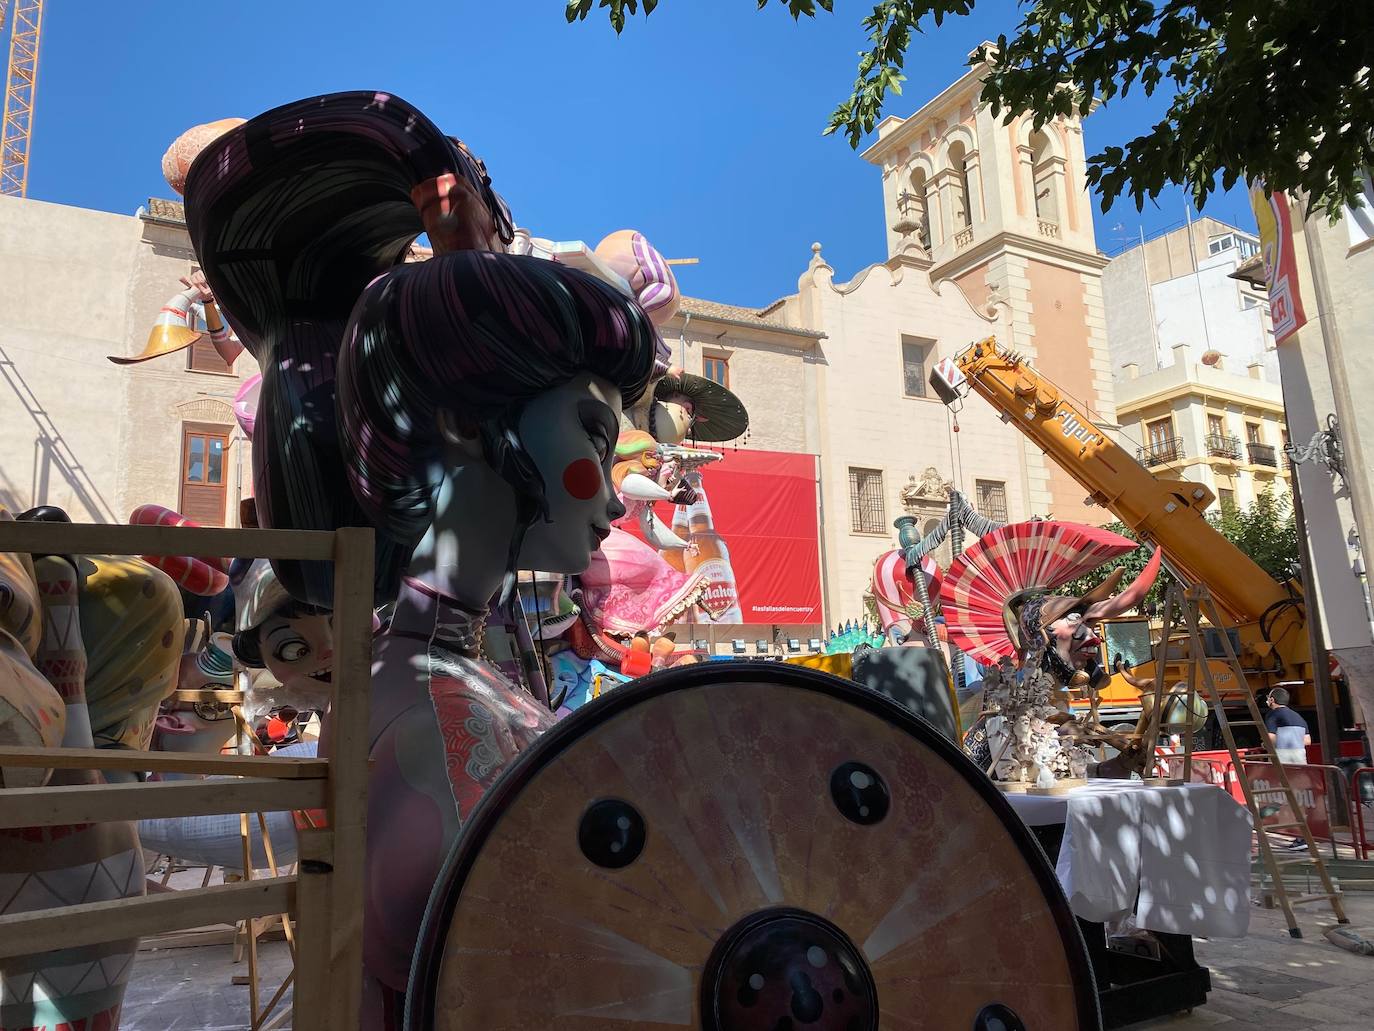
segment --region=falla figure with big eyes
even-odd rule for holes
[[[396,1027],[422,916],[445,855],[486,789],[510,760],[554,722],[546,699],[504,676],[483,658],[482,632],[490,599],[512,596],[517,569],[581,573],[624,510],[609,481],[621,412],[644,394],[654,368],[657,335],[641,307],[609,286],[564,264],[501,252],[512,236],[510,217],[479,163],[412,107],[389,95],[352,92],[298,102],[256,117],[208,146],[186,176],[188,226],[207,280],[230,324],[264,370],[253,447],[258,522],[265,527],[320,528],[371,524],[377,535],[376,604],[396,603],[389,628],[374,642],[365,924],[364,1027]],[[279,581],[298,603],[323,607],[331,604],[332,571],[322,564],[273,562]],[[411,242],[426,231],[436,257],[406,265]],[[259,628],[265,658],[272,647],[272,626]]]

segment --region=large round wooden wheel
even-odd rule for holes
[[[904,709],[847,681],[787,664],[730,662],[670,670],[616,690],[553,728],[491,790],[455,847],[431,902],[412,977],[406,1022],[411,1029],[570,1031],[701,1028],[711,1031],[1016,1031],[1068,1031],[1100,1027],[1095,990],[1082,940],[1043,853],[996,789],[954,746]]]

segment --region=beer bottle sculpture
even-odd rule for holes
[[[674,506],[674,513],[671,530],[681,539],[691,543],[687,506],[679,504]],[[690,549],[671,549],[660,552],[661,558],[679,572],[688,572],[691,568],[687,562],[687,554]],[[699,486],[699,475],[689,474],[683,477],[695,486]]]
[[[703,569],[709,585],[699,606],[710,621],[719,624],[740,624],[744,622],[738,599],[738,592],[726,542],[715,530],[709,502],[699,473],[691,472],[685,476],[696,494],[696,499],[687,509],[689,548],[685,557],[687,572]]]

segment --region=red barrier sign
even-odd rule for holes
[[[1288,806],[1279,781],[1268,762],[1245,762],[1244,766],[1264,825],[1293,823],[1300,817],[1305,819],[1314,838],[1331,840],[1331,830],[1327,801],[1327,768],[1322,766],[1284,765],[1284,771],[1301,810],[1299,814],[1294,814]],[[1240,785],[1237,781],[1231,785],[1231,793],[1244,805],[1244,799]]]

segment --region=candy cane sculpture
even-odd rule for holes
[[[227,588],[229,560],[221,558],[199,558],[184,556],[142,556],[145,561],[166,573],[183,589],[193,594],[209,597],[218,594]],[[128,521],[133,525],[183,526],[194,527],[200,525],[177,513],[158,505],[148,504],[135,508]]]

